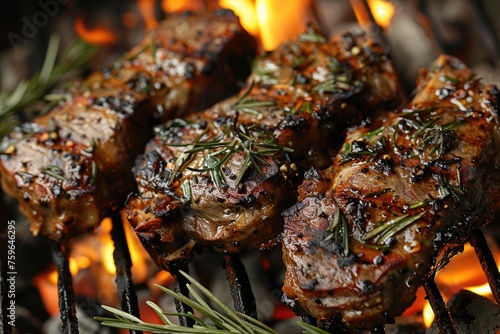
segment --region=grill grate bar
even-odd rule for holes
[[[434,276],[432,276],[424,282],[424,288],[429,302],[431,306],[435,316],[435,321],[438,325],[440,333],[443,334],[455,334],[457,333],[449,312],[444,301],[442,296],[434,280]]]
[[[7,224],[7,220],[5,216],[5,210],[1,210],[2,212],[0,215],[0,261],[0,302],[1,306],[0,311],[1,320],[0,325],[0,333],[8,334],[12,334],[12,326],[9,325],[7,316],[9,311],[7,310],[9,302],[7,292],[7,230],[6,232]],[[0,187],[0,207],[5,208],[6,207],[2,191]]]
[[[139,318],[139,309],[137,296],[132,278],[131,269],[132,263],[128,246],[124,231],[123,224],[121,219],[119,213],[115,213],[112,217],[113,227],[111,233],[111,235],[115,245],[113,255],[114,261],[116,268],[116,275],[117,291],[122,310]],[[140,334],[143,332],[132,330],[131,329],[130,334]]]
[[[177,266],[172,270],[172,274],[175,276],[174,291],[183,295],[189,298],[189,291],[187,287],[188,281],[179,271],[182,271],[189,274],[188,264],[181,264],[183,265]],[[186,314],[189,313],[194,313],[191,307],[183,303],[176,298],[175,300],[175,304],[177,312]],[[179,316],[179,322],[181,326],[188,327],[193,327],[195,323],[193,319],[189,317],[183,316]]]
[[[228,280],[230,285],[230,289],[234,304],[236,310],[257,319],[256,301],[252,289],[251,284],[244,265],[241,261],[239,255],[229,254],[224,256],[224,264]]]
[[[487,242],[484,235],[480,229],[473,229],[471,236],[470,242],[474,249],[479,260],[486,277],[490,286],[493,296],[497,305],[500,307],[500,274],[497,267],[495,260],[491,251],[487,244]]]
[[[76,316],[75,299],[72,282],[72,276],[69,267],[68,253],[64,246],[60,243],[56,241],[50,240],[53,260],[57,268],[58,274],[58,291],[60,315],[62,323],[63,334],[75,334],[79,332],[78,327],[78,321]]]

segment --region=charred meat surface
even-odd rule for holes
[[[152,256],[161,267],[167,269],[177,261],[188,261],[196,246],[207,246],[218,251],[237,253],[249,247],[263,249],[274,246],[283,227],[282,210],[291,205],[296,197],[295,186],[299,183],[306,168],[312,165],[319,168],[328,166],[341,143],[338,139],[345,128],[360,120],[362,115],[396,103],[396,85],[394,71],[383,50],[361,34],[347,34],[331,43],[311,27],[296,40],[283,44],[277,50],[263,55],[257,59],[247,85],[239,95],[183,120],[174,120],[156,128],[156,136],[148,145],[144,156],[136,161],[135,174],[140,194],[130,197],[127,206],[129,219]]]
[[[330,168],[324,171],[311,170],[310,175],[299,188],[299,203],[284,212],[285,226],[283,241],[284,262],[287,268],[283,291],[290,298],[295,300],[312,316],[321,319],[339,316],[349,325],[357,327],[380,325],[403,312],[414,300],[416,291],[426,277],[432,275],[462,248],[473,227],[486,223],[492,218],[489,211],[498,198],[489,198],[490,179],[498,176],[500,165],[497,158],[500,133],[498,125],[499,91],[495,86],[482,84],[463,63],[454,58],[441,56],[428,71],[423,71],[419,79],[416,95],[407,108],[375,120],[368,126],[361,126],[349,132],[343,147]]]
[[[75,83],[68,93],[70,98],[48,114],[18,127],[1,142],[0,168],[3,190],[19,200],[21,209],[31,222],[33,234],[43,233],[54,239],[68,238],[94,229],[106,215],[123,204],[127,195],[136,188],[131,170],[136,156],[143,151],[147,140],[152,137],[151,129],[153,117],[166,120],[198,110],[202,110],[232,93],[238,92],[238,80],[244,81],[250,72],[250,62],[256,50],[256,41],[243,30],[236,16],[230,11],[221,10],[213,13],[171,15],[147,36],[144,40],[110,68],[93,74],[84,81]]]

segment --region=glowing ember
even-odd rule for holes
[[[101,27],[97,27],[92,29],[86,27],[83,16],[80,15],[76,18],[74,27],[77,35],[87,42],[93,44],[116,44],[116,35],[110,30],[106,28]]]

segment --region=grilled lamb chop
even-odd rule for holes
[[[494,85],[484,86],[463,63],[454,58],[441,56],[429,70],[421,72],[416,95],[407,108],[377,119],[350,132],[341,151],[330,168],[324,171],[310,170],[299,190],[299,203],[284,212],[285,226],[283,241],[284,262],[287,268],[283,290],[288,298],[297,302],[307,312],[319,320],[340,317],[352,327],[372,326],[383,323],[401,313],[413,302],[417,288],[462,248],[473,227],[491,221],[490,208],[499,198],[489,198],[489,180],[498,176],[500,165],[497,157],[500,134],[498,123],[500,92]]]
[[[130,51],[110,69],[95,73],[82,82],[76,83],[70,91],[71,98],[46,115],[15,129],[1,144],[0,167],[3,189],[10,195],[19,199],[22,212],[28,217],[34,234],[43,233],[54,239],[68,238],[93,229],[113,210],[120,207],[129,193],[136,188],[131,171],[135,157],[142,152],[147,141],[152,136],[151,129],[154,114],[163,121],[198,110],[202,110],[232,93],[238,91],[238,81],[246,79],[250,71],[250,62],[256,50],[256,42],[240,25],[237,18],[231,11],[221,10],[213,13],[172,15],[149,34],[142,43]]]
[[[304,170],[310,166],[324,167],[330,164],[332,157],[340,142],[338,138],[345,127],[360,119],[361,113],[396,105],[396,84],[393,68],[381,48],[370,41],[363,35],[347,34],[333,43],[326,43],[326,39],[312,28],[295,41],[283,44],[278,49],[259,58],[246,87],[239,95],[184,120],[175,120],[156,128],[156,137],[148,144],[145,155],[136,162],[135,173],[140,193],[130,197],[127,205],[129,219],[157,264],[168,270],[172,263],[188,261],[197,245],[207,245],[218,251],[237,253],[249,247],[262,249],[274,246],[283,227],[283,221],[280,214],[295,198],[295,187],[301,179]]]

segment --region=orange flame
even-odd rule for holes
[[[113,227],[111,218],[105,218],[99,228],[93,233],[77,239],[72,246],[69,261],[69,266],[73,279],[75,294],[95,298],[101,303],[116,306],[116,287],[115,283],[116,269],[113,256],[114,244],[110,234]],[[157,270],[146,251],[141,244],[131,225],[126,220],[122,211],[122,221],[124,225],[125,233],[132,260],[132,277],[135,283],[143,283],[155,274]],[[58,304],[57,283],[58,275],[56,269],[53,268],[36,276],[32,281],[38,288],[48,312],[52,315],[58,313]],[[167,276],[162,282],[168,282]],[[154,276],[152,280],[158,280]]]
[[[288,1],[284,7],[283,2],[279,0],[256,0],[256,7],[257,15],[261,36],[263,46],[265,50],[271,50],[275,48],[282,42],[295,37],[304,31],[307,18],[306,14],[310,4],[310,0],[294,1]]]
[[[449,300],[454,294],[464,289],[492,299],[492,293],[477,257],[473,248],[470,244],[466,244],[463,253],[456,257],[442,270],[438,274],[435,279],[437,285],[445,301]],[[422,310],[425,327],[429,328],[434,320],[434,314],[428,301],[425,300],[425,293],[418,293],[417,299],[412,307],[402,315],[411,315],[410,311],[414,314],[416,310]],[[500,252],[495,244],[490,242],[490,248],[496,257],[500,256]],[[500,268],[498,260],[496,265]],[[419,292],[423,292],[422,288]]]
[[[286,40],[295,38],[299,34],[304,31],[308,19],[309,7],[311,0],[295,0],[286,2],[285,6],[281,0],[219,0],[218,5],[223,8],[227,8],[233,10],[240,19],[242,26],[251,34],[260,39],[262,45],[265,50],[271,50],[277,47],[281,43]],[[204,8],[201,0],[194,1],[182,0],[177,1],[163,0],[161,4],[162,10],[167,13],[189,10],[198,10]]]
[[[239,17],[242,25],[249,33],[255,36],[259,36],[259,27],[255,5],[255,0],[220,0],[219,3],[221,7],[226,8],[233,10],[235,14]]]
[[[390,1],[384,0],[368,0],[368,5],[371,13],[374,19],[378,25],[382,28],[387,29],[390,25],[393,16],[395,12],[395,6]],[[357,20],[361,26],[365,27],[369,27],[371,22],[369,13],[361,0],[351,0],[352,7],[356,16]]]
[[[170,0],[163,0],[161,4],[161,8],[165,13],[169,13],[185,11],[192,10],[199,10],[203,8],[203,1],[199,0],[178,0],[174,1]]]
[[[395,6],[391,2],[384,0],[368,0],[368,4],[375,20],[380,27],[386,30],[390,25],[393,16],[395,12]]]
[[[115,44],[117,39],[115,34],[110,30],[106,28],[102,27],[98,27],[91,29],[86,27],[83,16],[81,14],[76,18],[74,27],[77,34],[84,40],[89,43],[94,44]]]
[[[149,255],[142,245],[139,239],[132,226],[128,221],[126,217],[127,216],[125,211],[121,211],[121,217],[124,224],[124,228],[128,246],[130,253],[132,262],[132,266],[131,271],[135,282],[144,282],[148,277],[148,267],[151,261]]]
[[[41,298],[44,304],[46,310],[50,316],[55,316],[59,311],[58,302],[58,291],[57,282],[58,276],[57,272],[55,268],[46,271],[37,275],[33,279],[33,283],[38,289]]]

